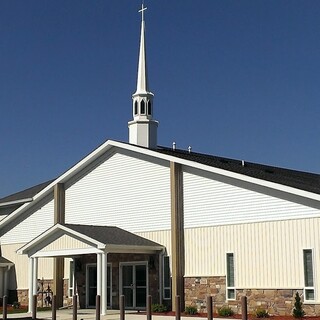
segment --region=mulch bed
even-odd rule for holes
[[[258,318],[254,315],[249,314],[248,317],[249,320],[298,320],[292,316],[279,316],[281,315],[274,316],[270,316],[267,318]],[[222,317],[217,314],[213,314],[213,318],[217,318],[230,319],[230,320],[235,319],[242,319],[242,315],[238,314],[228,317]],[[205,313],[200,313],[193,315],[186,314],[181,312],[181,316],[186,317],[196,317],[207,318],[207,314]],[[169,311],[171,312],[159,313],[153,313],[154,316],[158,315],[165,316],[175,316],[175,312]],[[305,316],[300,319],[306,320],[320,320],[320,316]],[[145,312],[139,312],[139,314],[145,314]]]

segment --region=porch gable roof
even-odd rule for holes
[[[117,227],[111,226],[98,226],[90,225],[68,224],[56,224],[16,251],[20,254],[26,254],[33,257],[45,257],[68,256],[72,256],[82,254],[86,254],[104,252],[111,252],[115,253],[126,252],[151,252],[163,250],[163,246],[157,243]],[[79,247],[75,247],[71,244],[57,244],[59,239],[62,239],[65,235],[72,239],[84,244],[85,246]],[[52,248],[48,247],[56,241],[56,246]]]

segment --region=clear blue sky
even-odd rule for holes
[[[146,0],[147,50],[150,88],[155,95],[155,117],[159,122],[159,144],[169,146],[176,140],[177,147],[185,149],[190,145],[194,151],[306,171],[320,173],[320,122],[320,0],[268,0],[234,1],[224,0]],[[135,91],[140,23],[139,9],[142,1],[134,0],[1,0],[0,5],[0,153],[0,197],[34,185],[58,176],[107,139],[128,141],[127,123],[131,118],[131,94]]]

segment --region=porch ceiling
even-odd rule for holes
[[[107,226],[78,225],[76,224],[56,224],[21,248],[17,252],[20,254],[27,254],[28,256],[39,257],[73,256],[83,254],[100,253],[98,252],[117,253],[135,252],[140,253],[150,253],[162,250],[164,246],[117,227]]]

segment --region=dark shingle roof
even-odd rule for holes
[[[320,175],[312,173],[298,171],[270,166],[248,162],[245,162],[243,167],[241,160],[237,160],[214,156],[205,154],[190,152],[183,150],[173,149],[162,147],[160,147],[154,151],[165,154],[192,161],[202,164],[237,173],[256,178],[296,188],[315,193],[320,194]]]
[[[17,201],[25,199],[31,198],[47,186],[54,180],[49,180],[49,181],[42,183],[32,187],[16,193],[5,197],[0,199],[0,204],[3,203]]]
[[[11,213],[17,209],[22,205],[24,204],[22,202],[21,204],[17,204],[13,205],[0,207],[0,216],[7,215]]]
[[[0,257],[0,265],[2,264],[5,265],[3,264],[8,265],[14,264],[12,262],[5,258],[1,256]]]
[[[67,224],[63,224],[68,228],[87,236],[100,242],[104,244],[118,245],[141,246],[148,246],[152,247],[157,246],[162,246],[157,243],[144,238],[124,230],[117,227],[109,226],[95,226],[89,225]]]

